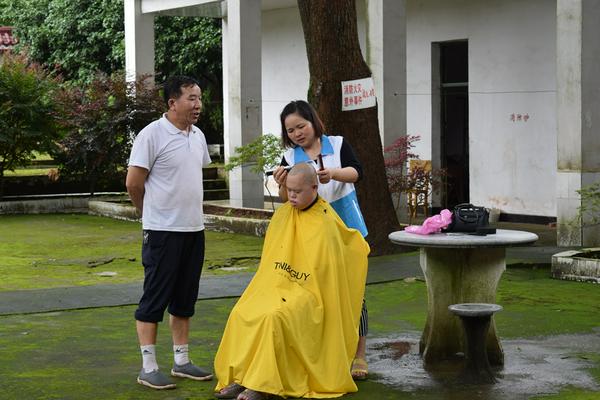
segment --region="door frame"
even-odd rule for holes
[[[468,48],[468,39],[461,39],[459,40],[454,40],[434,42],[431,43],[431,151],[432,167],[434,170],[444,168],[443,155],[444,157],[443,130],[443,126],[442,119],[443,115],[442,104],[442,89],[445,87],[467,86],[467,105],[469,101],[468,88],[468,82],[442,84],[442,69],[441,50],[442,46],[449,43],[462,42],[466,42]],[[440,191],[432,193],[432,205],[434,210],[438,210],[443,208],[447,208],[447,191],[445,185]],[[466,132],[467,138],[467,144],[469,139],[469,129],[467,124]],[[469,112],[467,108],[467,122],[469,119]],[[470,171],[467,171],[467,176],[470,177]]]

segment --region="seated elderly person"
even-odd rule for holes
[[[215,397],[243,400],[263,399],[271,394],[286,397],[332,398],[358,390],[349,371],[358,342],[358,326],[366,278],[369,247],[359,231],[348,228],[326,201],[317,196],[318,181],[314,168],[307,164],[298,164],[291,169],[287,178],[288,201],[275,212],[267,231],[260,264],[256,274],[231,312],[214,362],[215,372],[218,378]]]

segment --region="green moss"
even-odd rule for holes
[[[10,290],[31,289],[116,283],[127,283],[140,281],[143,277],[143,268],[141,264],[141,227],[139,223],[86,215],[64,215],[8,215],[0,216],[0,275],[4,277],[0,282],[0,290]],[[253,236],[211,232],[206,232],[206,256],[203,273],[224,273],[210,268],[215,265],[231,265],[231,259],[243,258],[237,265],[247,267],[249,271],[255,270],[262,247],[263,239]],[[105,277],[97,275],[103,271],[117,272],[117,276]]]
[[[422,330],[425,323],[427,310],[427,294],[426,287],[424,282],[418,281],[411,283],[406,283],[402,281],[396,281],[387,283],[372,285],[368,285],[365,296],[367,306],[369,314],[369,329],[370,335],[377,336],[384,336],[390,334],[410,330]]]
[[[496,302],[505,308],[495,316],[497,331],[501,338],[507,339],[573,333],[587,333],[600,326],[600,292],[595,284],[550,279],[548,266],[530,266],[526,268],[510,268],[504,273],[499,285]],[[418,281],[411,283],[397,281],[375,285],[369,285],[365,294],[370,317],[370,331],[375,335],[385,335],[406,330],[423,330],[427,311],[427,293],[425,283]]]
[[[0,365],[0,374],[3,378],[2,399],[43,399],[145,399],[188,398],[211,399],[215,382],[193,382],[179,379],[177,391],[165,393],[148,389],[136,384],[135,379],[141,364],[133,317],[134,306],[64,312],[0,317],[0,347],[3,361]],[[198,302],[197,316],[192,319],[192,333],[190,343],[192,357],[197,364],[212,368],[212,363],[228,313],[236,299]],[[167,323],[162,323],[159,328],[158,347],[158,360],[163,369],[169,368],[172,363],[172,349]]]
[[[141,358],[135,335],[133,312],[136,306],[128,306],[50,313],[0,317],[0,349],[2,349],[3,361],[0,365],[0,374],[3,378],[2,399],[13,400],[30,398],[43,399],[212,399],[215,382],[197,382],[177,379],[177,389],[173,391],[155,391],[136,384],[135,379],[141,365]],[[190,353],[195,363],[210,368],[220,341],[227,317],[237,299],[220,299],[197,302],[196,315],[191,321]],[[369,381],[359,383],[359,392],[346,397],[357,400],[372,399],[375,392],[378,399],[436,399],[437,393],[422,393],[415,397],[415,393],[407,392],[376,382]],[[165,370],[172,364],[172,350],[169,332],[166,322],[159,325],[157,355],[159,365]],[[376,285],[380,289],[393,290],[382,285]],[[378,299],[380,294],[374,289],[373,296]]]
[[[580,389],[574,388],[567,388],[562,390],[558,394],[552,395],[543,395],[532,397],[531,400],[596,400],[600,399],[600,393],[596,391],[588,391]]]
[[[596,327],[600,327],[600,292],[595,284],[549,279],[550,273],[548,266],[537,266],[533,265],[526,268],[508,268],[500,281],[497,298],[497,303],[504,307],[504,311],[496,314],[495,319],[500,336],[506,338],[531,337],[531,336],[589,332]]]
[[[166,392],[153,391],[136,384],[135,379],[141,363],[135,332],[133,314],[136,306],[126,306],[0,317],[0,346],[2,358],[0,372],[3,382],[2,398],[7,400],[27,398],[60,399],[211,399],[215,382],[194,382],[178,379],[178,390]],[[426,288],[423,282],[408,283],[398,281],[368,286],[366,295],[371,324],[370,337],[377,337],[422,329],[426,313]],[[196,315],[191,321],[191,356],[197,364],[211,368],[229,312],[237,300],[236,298],[199,301],[196,307]],[[499,333],[502,339],[518,314],[524,312],[527,321],[547,308],[548,296],[536,296],[535,291],[541,283],[561,286],[562,282],[552,281],[537,272],[525,269],[508,270],[501,285],[500,296],[517,295],[528,302],[528,310],[522,310],[513,304],[507,304],[501,322],[497,321]],[[346,396],[354,400],[373,399],[375,392],[380,399],[439,399],[441,389],[415,391],[389,386],[373,381],[359,383],[360,392]],[[572,290],[586,292],[590,299],[580,295],[571,298],[571,306],[561,314],[564,329],[560,333],[576,330],[585,331],[591,323],[582,323],[578,315],[579,311],[598,299],[592,294],[598,287],[574,282]],[[159,365],[166,370],[172,362],[170,334],[166,322],[159,325],[157,349]],[[599,393],[568,387],[558,395],[542,397],[538,399],[596,399]],[[592,364],[588,370],[596,380],[600,382],[600,354],[575,354]],[[532,332],[536,335],[548,330],[546,326],[534,329],[523,323],[513,328],[516,336],[527,336],[518,332]],[[517,282],[524,285],[520,290],[511,289]],[[590,313],[589,318],[600,326],[596,317]]]

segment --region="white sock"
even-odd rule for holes
[[[180,365],[180,366],[189,363],[188,346],[188,344],[183,344],[181,345],[173,345],[174,357],[175,364]]]
[[[158,365],[156,360],[155,345],[144,345],[140,347],[142,355],[143,369],[148,373],[154,370],[158,370]]]

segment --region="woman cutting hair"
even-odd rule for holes
[[[288,200],[287,195],[286,180],[288,172],[282,167],[292,166],[298,163],[309,163],[316,169],[319,181],[318,194],[329,203],[348,227],[356,229],[366,238],[368,232],[358,202],[354,185],[362,176],[362,167],[357,159],[351,146],[342,136],[326,136],[324,126],[315,109],[307,101],[297,100],[287,104],[282,111],[280,117],[282,131],[281,136],[283,146],[287,149],[281,162],[281,166],[276,169],[273,175],[275,180],[279,185],[279,195],[284,202]],[[365,359],[366,347],[366,336],[368,332],[368,315],[365,303],[363,302],[359,331],[359,340],[355,359],[352,365],[352,375],[355,380],[367,379],[368,367]]]

